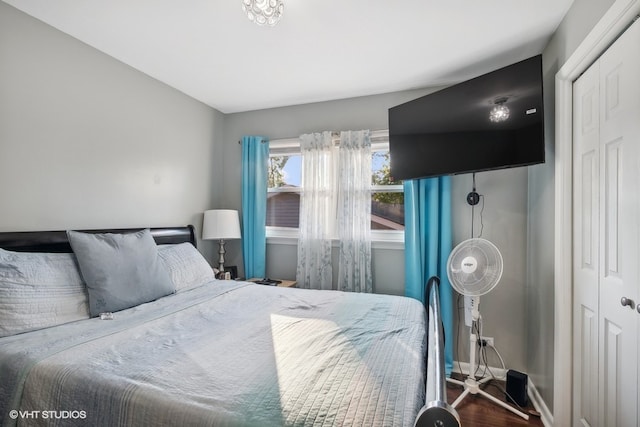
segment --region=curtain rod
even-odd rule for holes
[[[269,141],[273,142],[278,141],[293,140],[297,140],[301,137],[299,136],[294,136],[296,137],[291,137],[279,138],[271,140]],[[339,132],[335,131],[332,131],[331,133],[333,138],[334,137],[339,136]],[[240,140],[239,139],[238,144],[241,144],[242,141]],[[260,142],[263,143],[268,142],[264,140]]]
[[[240,140],[238,140],[237,143],[240,144],[243,142]],[[261,143],[263,143],[267,142],[267,140],[262,140]]]
[[[383,130],[379,130],[371,131],[371,136],[373,137],[388,136],[388,129],[381,129]],[[295,136],[297,137],[280,138],[272,140],[271,141],[273,142],[278,141],[299,139],[299,136]],[[332,131],[331,133],[333,137],[339,136],[340,132],[338,131]],[[241,144],[241,140],[238,140],[238,144]],[[266,142],[268,141],[263,140],[262,143]]]

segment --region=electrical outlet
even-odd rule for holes
[[[494,347],[494,338],[492,337],[486,337],[482,336],[478,342],[479,347],[480,346],[483,346],[483,344],[490,347]]]

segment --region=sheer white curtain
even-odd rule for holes
[[[357,292],[372,292],[371,251],[371,235],[370,231],[371,215],[371,182],[372,176],[370,131],[366,130],[341,132],[340,139],[338,169],[338,193],[337,230],[340,247],[338,281],[338,290]]]
[[[331,241],[336,209],[334,193],[335,184],[334,151],[330,132],[306,134],[300,137],[300,143],[302,159],[302,192],[300,202],[300,212],[297,267],[296,278],[299,287],[317,289],[332,289]]]

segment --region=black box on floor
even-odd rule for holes
[[[513,370],[508,370],[507,375],[506,383],[507,401],[514,402],[522,407],[526,406],[528,403],[528,396],[527,392],[528,382],[528,377],[526,374]]]

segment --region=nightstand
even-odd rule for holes
[[[282,280],[280,281],[282,282],[276,285],[279,287],[296,287],[297,283],[297,281],[293,280]],[[250,282],[254,282],[262,280],[261,278],[252,278],[247,280]],[[280,280],[280,279],[274,279],[276,280]]]

